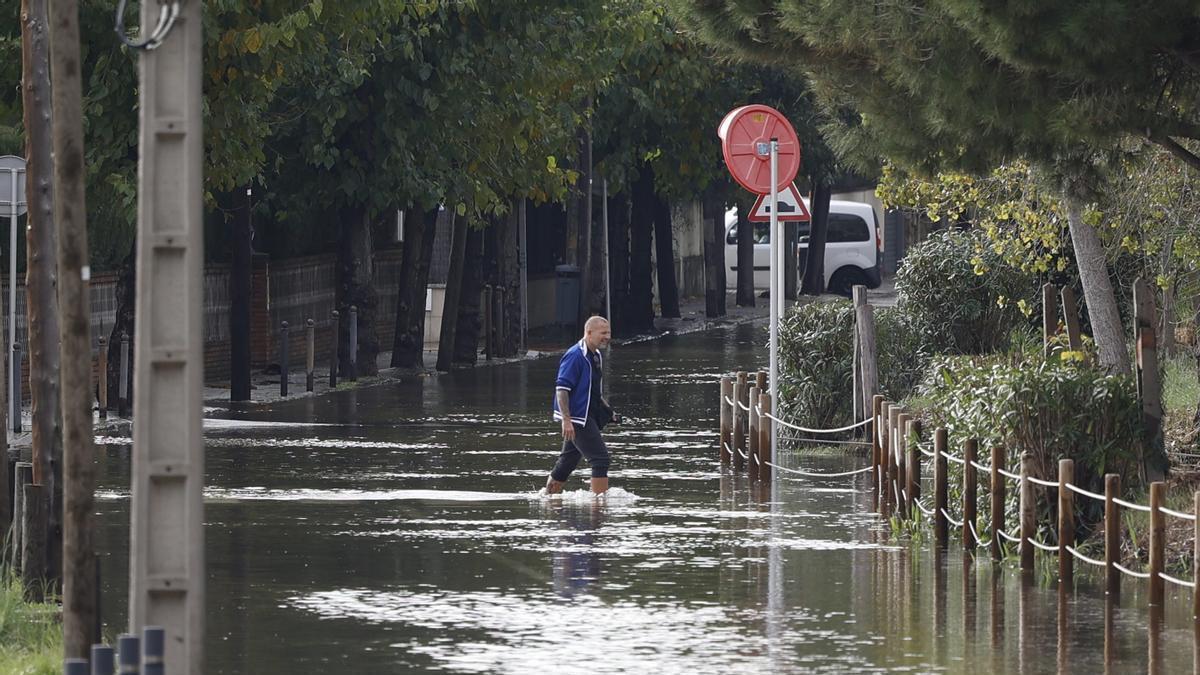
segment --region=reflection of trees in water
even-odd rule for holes
[[[602,572],[602,564],[595,546],[595,538],[604,519],[604,506],[599,502],[588,505],[566,505],[552,501],[550,508],[557,516],[559,528],[570,533],[552,554],[553,583],[556,594],[565,597],[586,593],[590,584],[599,580]]]

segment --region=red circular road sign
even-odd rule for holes
[[[801,155],[798,137],[793,127],[783,114],[769,106],[756,104],[739,107],[729,112],[721,122],[718,131],[726,164],[735,180],[749,191],[764,195],[770,193],[770,141],[775,138],[778,142],[778,176],[777,190],[784,190],[793,182],[801,164]]]

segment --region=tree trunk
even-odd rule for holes
[[[724,214],[721,201],[714,188],[710,187],[702,195],[702,211],[705,282],[705,309],[707,318],[715,318],[725,315],[726,275],[724,260]]]
[[[453,351],[462,292],[467,234],[467,222],[464,217],[456,216],[453,221],[451,250],[440,331],[436,369],[444,372],[450,369],[453,359]]]
[[[612,328],[615,335],[634,335],[634,331],[626,332],[626,327],[630,321],[630,264],[631,260],[630,241],[630,204],[629,197],[625,192],[608,197],[609,229],[609,264],[611,303],[613,309]]]
[[[661,317],[666,318],[680,318],[678,286],[675,271],[676,267],[673,249],[673,232],[670,203],[656,192],[654,196],[654,219],[658,285],[660,299]]]
[[[810,230],[802,294],[816,296],[825,292],[825,256],[831,195],[831,186],[822,181],[814,181],[813,197],[811,201],[811,217]]]
[[[1082,220],[1083,202],[1069,189],[1065,189],[1064,194],[1071,237],[1082,284],[1088,313],[1099,355],[1099,364],[1107,370],[1116,374],[1130,375],[1131,368],[1117,305],[1106,262],[1104,249],[1094,228]]]
[[[598,223],[594,221],[591,227],[591,247],[589,263],[590,291],[587,296],[586,308],[587,316],[606,314],[605,278],[608,256],[606,245],[608,238],[604,223]]]
[[[84,160],[80,45],[77,2],[64,0],[51,6],[51,66],[54,131],[54,188],[59,229],[58,248],[58,273],[61,322],[61,400],[64,428],[63,636],[66,658],[88,658],[98,620],[94,534],[94,494],[95,474],[91,401],[90,313],[87,276],[88,254],[85,193],[86,166]]]
[[[46,0],[22,0],[23,102],[27,165],[26,200],[28,204],[26,301],[28,326],[29,377],[32,396],[32,439],[33,482],[43,486],[43,493],[49,497],[45,569],[50,579],[59,580],[62,573],[62,522],[63,512],[62,455],[63,451],[59,387],[60,365],[60,338],[57,290],[57,241],[52,188],[53,174],[49,57]]]
[[[1171,260],[1173,256],[1174,236],[1168,236],[1160,255],[1160,266],[1161,274],[1169,280],[1166,288],[1162,289],[1161,315],[1158,330],[1160,351],[1165,356],[1169,357],[1174,356],[1176,352],[1175,318],[1177,311],[1176,302],[1176,294],[1178,286],[1178,280],[1170,274]]]
[[[520,278],[518,241],[519,211],[515,203],[512,211],[504,217],[496,219],[492,226],[496,243],[496,285],[503,290],[503,317],[497,320],[503,324],[496,355],[509,358],[517,354],[519,345],[521,325],[520,306]]]
[[[244,201],[240,209],[236,209],[232,224],[231,249],[230,299],[229,331],[230,335],[230,397],[232,401],[248,401],[251,397],[251,313],[250,302],[251,294],[252,260],[251,185],[245,186]]]
[[[580,270],[580,279],[577,323],[580,334],[587,318],[591,316],[592,283],[595,277],[592,272],[593,247],[592,180],[591,134],[586,127],[581,130],[580,147],[580,176],[577,184],[579,191],[580,235],[578,246],[578,262]],[[590,100],[584,106],[590,109]]]
[[[753,253],[754,245],[754,224],[748,220],[753,202],[740,193],[736,199],[738,219],[736,227],[737,235],[737,275],[736,304],[741,307],[755,307],[754,278],[754,257]]]
[[[119,394],[121,339],[122,333],[129,337],[129,355],[130,365],[127,384],[127,394],[131,402],[133,394],[133,350],[135,322],[136,272],[136,241],[130,245],[130,251],[122,262],[118,272],[115,294],[116,308],[113,327],[110,332],[108,343],[107,373],[108,399],[112,405],[119,400]]]
[[[798,274],[798,267],[799,259],[797,253],[798,249],[799,227],[797,222],[784,221],[781,226],[784,233],[784,253],[783,258],[784,264],[783,289],[785,300],[798,300],[798,289],[800,280]]]
[[[422,218],[407,218],[404,225],[404,237],[392,350],[391,367],[423,368],[426,296],[429,268],[436,231],[438,208],[423,213]]]
[[[629,293],[626,304],[627,313],[623,322],[622,335],[634,335],[653,331],[652,257],[651,257],[655,200],[653,176],[648,167],[644,165],[633,187],[630,227]]]
[[[364,208],[351,208],[343,212],[339,230],[338,277],[340,296],[338,304],[339,316],[339,363],[350,364],[350,333],[351,307],[357,307],[358,332],[358,349],[356,363],[356,372],[360,377],[378,373],[377,358],[380,348],[375,325],[375,316],[378,300],[373,284],[373,246],[370,221]]]
[[[459,302],[453,352],[453,364],[473,365],[477,364],[479,350],[482,282],[484,276],[484,239],[485,231],[477,228],[468,228],[465,247],[462,276],[462,284]],[[484,335],[485,340],[490,338]]]

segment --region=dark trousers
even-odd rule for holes
[[[561,453],[551,474],[555,481],[566,481],[577,466],[581,458],[586,458],[591,466],[592,477],[599,478],[607,477],[610,463],[610,456],[602,437],[599,427],[593,418],[589,416],[585,425],[574,424],[575,436],[573,441],[564,441]]]

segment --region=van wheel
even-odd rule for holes
[[[866,285],[868,281],[864,273],[860,269],[852,267],[846,267],[840,269],[833,274],[830,280],[827,292],[849,298],[852,297],[852,288],[856,285]]]

